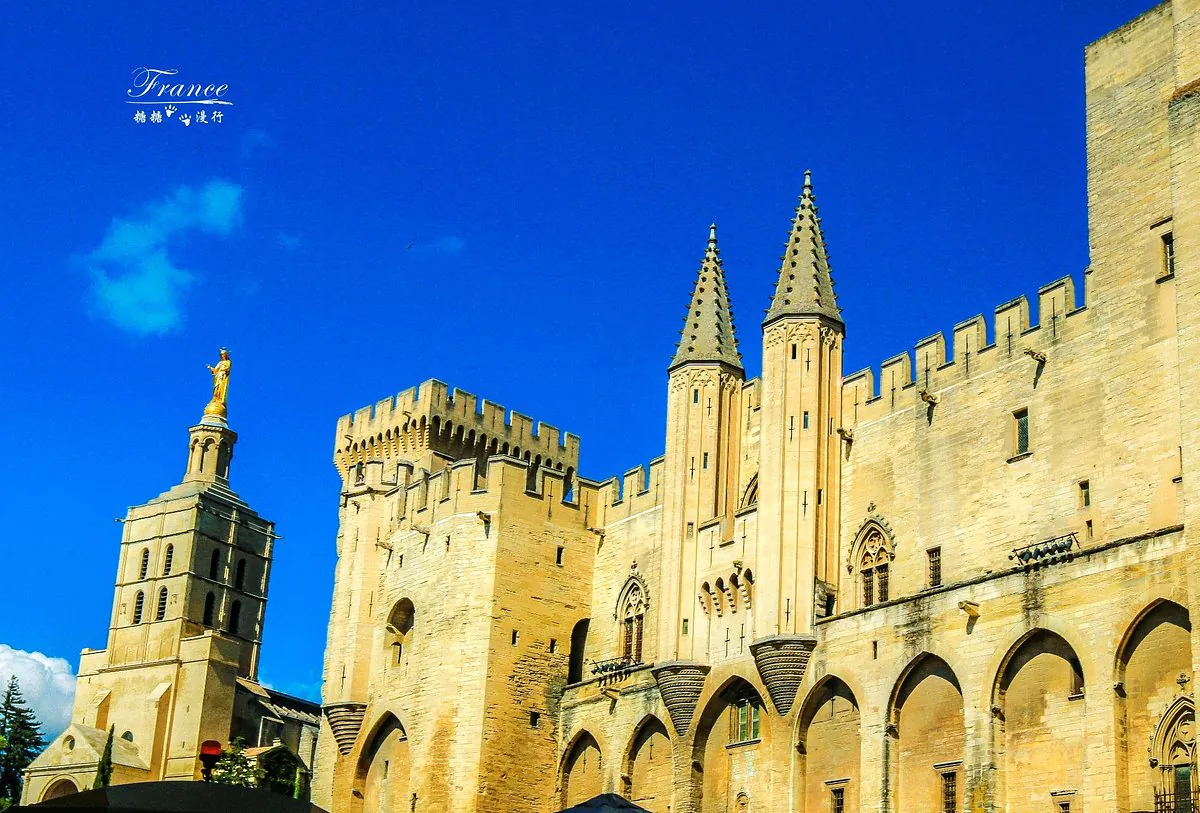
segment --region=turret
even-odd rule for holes
[[[772,299],[763,324],[763,360],[757,556],[758,596],[757,635],[811,636],[815,618],[825,613],[836,592],[840,470],[839,444],[841,361],[844,327],[836,300],[827,252],[810,176],[807,172]]]
[[[696,583],[709,564],[707,547],[701,556],[697,546],[698,528],[718,523],[722,540],[729,536],[737,489],[740,440],[740,395],[745,376],[737,344],[722,262],[713,224],[686,315],[678,349],[669,368],[666,451],[664,481],[664,557],[659,642],[661,659],[689,659],[703,656],[701,630],[685,631],[683,619],[692,617]]]

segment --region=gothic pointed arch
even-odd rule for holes
[[[757,505],[758,499],[758,475],[756,472],[750,479],[742,495],[738,508],[739,510]]]
[[[861,715],[856,695],[845,681],[835,675],[825,675],[808,693],[797,716],[796,745],[798,757],[797,796],[804,800],[802,811],[822,811],[831,809],[858,810],[861,742]]]
[[[366,813],[379,810],[399,810],[407,800],[410,768],[408,734],[400,719],[388,710],[380,716],[365,738],[357,762],[349,809],[354,813]]]
[[[861,525],[851,549],[847,570],[856,583],[860,606],[865,607],[888,601],[891,597],[890,580],[892,564],[895,554],[895,540],[890,526],[885,519],[873,515]]]
[[[654,714],[648,714],[635,726],[625,753],[622,768],[622,796],[653,813],[666,813],[671,803],[672,771],[672,751],[669,731],[663,720]]]
[[[771,733],[770,716],[764,698],[756,683],[740,675],[731,675],[709,695],[698,711],[692,748],[694,808],[708,810],[704,805],[726,799],[738,799],[743,793],[751,809],[761,809],[756,801],[772,798],[771,777],[764,777],[758,767],[758,761],[771,751]]]
[[[958,809],[962,798],[962,766],[966,745],[966,735],[963,694],[959,680],[947,661],[935,654],[923,652],[907,665],[895,683],[888,707],[886,748],[888,752],[887,792],[890,796],[888,809],[904,811],[926,808],[932,803],[942,803],[945,809]]]
[[[646,580],[637,570],[637,563],[633,562],[630,575],[621,590],[613,617],[618,621],[620,639],[618,656],[624,660],[634,663],[642,663],[645,618],[649,605],[649,589]]]
[[[603,789],[603,753],[600,743],[590,731],[584,729],[576,733],[567,749],[560,770],[561,801],[563,806],[567,807],[584,802],[600,794]]]

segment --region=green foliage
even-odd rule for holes
[[[21,693],[16,676],[11,676],[0,705],[0,738],[5,742],[0,748],[0,800],[7,800],[9,804],[16,805],[20,798],[23,771],[43,749],[45,744],[40,725],[31,709],[27,706]]]
[[[96,775],[92,787],[94,789],[98,789],[110,787],[113,770],[112,756],[115,726],[110,726],[105,746],[100,760],[98,764]]]
[[[258,788],[261,777],[259,770],[252,760],[244,754],[244,742],[239,737],[231,745],[230,749],[223,749],[211,772],[211,781],[215,783],[226,784],[249,788]]]

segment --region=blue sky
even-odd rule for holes
[[[479,4],[293,3],[285,13],[268,3],[88,4],[65,14],[50,4],[20,3],[6,10],[0,185],[6,386],[0,389],[4,547],[8,612],[0,614],[0,644],[77,663],[80,648],[104,646],[120,531],[113,519],[178,482],[185,463],[186,429],[201,416],[218,347],[232,348],[230,423],[240,434],[232,485],[282,533],[272,575],[261,676],[274,687],[317,698],[331,584],[338,481],[330,461],[337,417],[433,376],[582,436],[582,474],[601,480],[662,453],[665,374],[711,222],[716,220],[748,372],[758,372],[760,325],[805,169],[811,166],[847,330],[846,373],[910,348],[919,339],[1069,273],[1079,278],[1087,263],[1082,47],[1149,8],[1146,1],[767,5],[733,13],[730,5],[674,3],[576,6],[519,0],[498,8]],[[223,121],[199,123],[190,107],[159,123],[137,123],[124,95],[141,66],[178,70],[181,81],[228,85]]]

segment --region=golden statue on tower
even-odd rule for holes
[[[212,398],[204,411],[204,415],[218,417],[224,420],[227,416],[227,395],[231,366],[230,354],[227,348],[220,348],[220,359],[216,365],[207,365],[213,380],[213,391]]]

